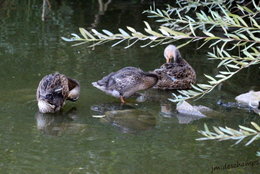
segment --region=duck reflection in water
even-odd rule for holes
[[[64,132],[75,133],[75,132],[79,132],[83,129],[85,129],[85,126],[81,124],[76,123],[72,122],[74,121],[78,118],[76,108],[71,108],[69,111],[65,112],[61,112],[54,114],[44,114],[40,112],[38,112],[35,114],[37,129],[43,132],[44,134],[56,136],[62,135]]]
[[[155,115],[147,111],[146,111],[139,109],[135,109],[135,108],[131,106],[126,104],[122,105],[118,103],[111,103],[109,104],[105,104],[95,105],[91,107],[91,110],[98,114],[104,116],[99,120],[104,123],[108,123],[115,127],[119,128],[120,131],[124,133],[136,133],[142,131],[148,130],[154,128],[156,124],[156,120]]]

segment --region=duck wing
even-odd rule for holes
[[[141,89],[144,89],[144,78],[145,74],[141,69],[133,67],[126,67],[121,69],[116,72],[113,72],[108,75],[104,77],[100,80],[92,83],[93,86],[101,90],[106,93],[111,95],[115,97],[121,97],[119,96],[127,97],[131,96],[133,94],[137,91]]]
[[[107,88],[110,89],[117,89],[119,91],[125,90],[132,87],[139,81],[141,80],[141,74],[139,72],[133,71],[120,71],[122,72],[115,73],[109,80],[107,84]]]
[[[55,74],[51,74],[47,75],[41,80],[37,89],[37,99],[41,97],[41,96],[44,97],[48,94],[61,93],[63,97],[67,97],[69,90],[68,84],[68,80],[66,76],[62,74],[56,73]]]
[[[155,88],[166,89],[186,89],[191,88],[191,84],[195,83],[196,78],[196,74],[193,68],[187,63],[188,62],[182,64],[172,63],[167,63],[162,65],[159,69],[155,69],[154,72],[158,75],[159,79],[159,80]]]
[[[116,72],[111,72],[111,73],[104,77],[100,80],[96,82],[97,84],[97,85],[106,87],[109,85],[106,85],[110,82],[109,81],[111,78],[115,73]]]
[[[179,79],[190,78],[188,77],[192,78],[195,74],[195,72],[191,66],[187,65],[181,65],[177,66],[174,66],[176,67],[167,70],[166,73],[168,76],[173,77],[176,79]]]

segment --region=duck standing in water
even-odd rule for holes
[[[37,98],[39,111],[42,113],[54,113],[60,111],[60,110],[63,106],[64,105],[66,100],[76,101],[79,98],[80,88],[79,82],[64,75],[59,73],[53,73],[55,74],[51,74],[47,75],[41,80],[37,89],[36,98]]]
[[[159,77],[157,84],[153,87],[155,88],[160,89],[189,89],[192,87],[191,84],[194,84],[196,80],[196,74],[194,70],[189,64],[187,61],[182,58],[180,53],[177,47],[173,45],[169,45],[165,48],[164,52],[164,56],[166,60],[166,63],[162,65],[159,69],[155,69],[153,72]]]
[[[93,86],[108,94],[118,98],[122,101],[120,102],[125,103],[124,97],[125,98],[129,97],[132,95],[136,92],[140,90],[144,90],[152,87],[157,83],[158,79],[157,75],[153,73],[149,73],[145,72],[138,68],[132,67],[125,67],[116,72],[113,72],[108,75],[104,77],[100,80],[92,83]]]

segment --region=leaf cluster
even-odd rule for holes
[[[205,124],[204,126],[205,130],[203,131],[197,131],[204,136],[204,137],[196,139],[199,140],[221,140],[219,141],[226,140],[236,140],[236,143],[234,144],[237,144],[244,140],[244,139],[248,137],[253,137],[244,145],[248,146],[249,145],[256,140],[260,138],[260,126],[257,124],[253,122],[251,122],[251,125],[254,127],[252,128],[254,129],[239,125],[240,130],[236,130],[228,127],[213,127],[214,131],[215,132],[213,132],[209,130],[207,125]]]

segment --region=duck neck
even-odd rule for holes
[[[178,49],[175,51],[174,63],[180,64],[185,62],[180,53]]]
[[[158,76],[156,74],[152,73],[144,72],[144,73],[146,76],[151,78],[151,80],[152,78],[154,82],[157,83],[158,79]]]

